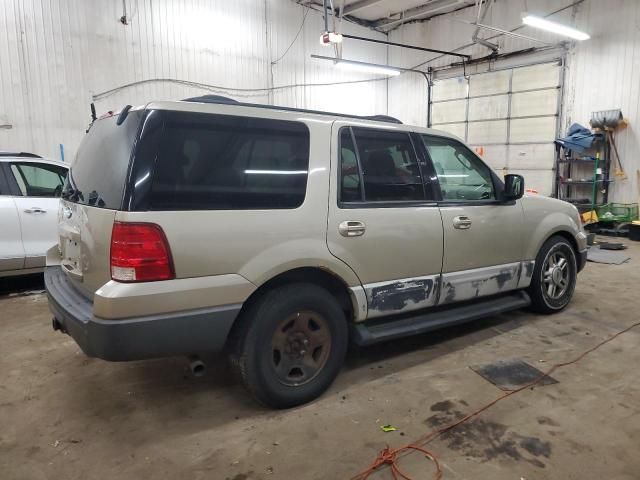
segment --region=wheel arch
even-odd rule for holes
[[[575,238],[573,234],[569,230],[560,229],[548,235],[543,241],[540,246],[538,252],[546,242],[553,237],[556,236],[562,237],[563,239],[567,240],[572,247],[574,254],[576,258],[576,262],[578,261],[579,253],[579,247]]]
[[[362,287],[350,287],[340,276],[326,268],[305,266],[293,268],[278,274],[263,282],[244,302],[239,316],[268,292],[276,288],[294,283],[308,283],[320,286],[328,291],[337,301],[342,309],[345,313],[345,318],[349,321],[353,321],[362,315],[361,311],[364,307],[364,313],[366,316],[366,303],[363,305],[362,299],[355,293]]]

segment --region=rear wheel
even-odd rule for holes
[[[554,236],[545,242],[537,257],[532,279],[528,292],[532,301],[532,310],[541,313],[555,313],[565,308],[569,303],[574,293],[577,274],[577,265],[575,253],[571,244],[564,238],[560,236]]]
[[[232,368],[245,386],[258,401],[270,407],[285,408],[305,403],[317,397],[327,389],[338,373],[343,363],[348,343],[348,332],[344,313],[332,295],[317,285],[297,283],[280,287],[267,293],[245,312],[231,338],[230,361]]]

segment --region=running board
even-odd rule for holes
[[[469,303],[465,303],[459,306],[453,306],[435,311],[428,311],[406,318],[369,322],[362,322],[353,325],[352,338],[357,345],[364,346],[407,336],[415,335],[448,326],[459,324],[513,310],[529,306],[531,302],[529,296],[523,291],[518,291],[507,295]]]

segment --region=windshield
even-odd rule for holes
[[[132,150],[144,111],[139,110],[130,112],[121,126],[116,124],[117,116],[112,116],[95,121],[82,141],[70,169],[62,194],[62,198],[72,202],[101,208],[114,209],[121,209],[127,173]]]

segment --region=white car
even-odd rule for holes
[[[41,272],[44,270],[46,251],[57,242],[57,221],[59,199],[69,166],[59,161],[44,159],[34,154],[22,153],[0,152],[0,277]]]

